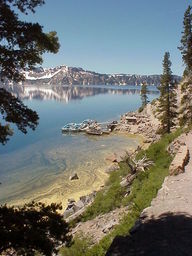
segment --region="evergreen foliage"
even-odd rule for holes
[[[140,109],[140,110],[143,109],[144,109],[144,108],[147,104],[149,102],[148,99],[147,92],[148,94],[147,85],[144,81],[144,83],[142,83],[141,90],[141,97],[142,105]]]
[[[22,255],[31,256],[36,255],[36,251],[44,255],[51,256],[54,252],[56,253],[59,245],[65,243],[70,243],[71,237],[67,235],[69,231],[69,226],[64,220],[62,215],[58,214],[57,210],[61,210],[61,206],[56,204],[51,204],[50,206],[46,206],[42,203],[38,203],[32,202],[32,203],[25,205],[21,208],[2,206],[0,208],[0,254],[9,255]]]
[[[186,67],[186,69],[184,73],[184,75],[188,75],[191,73],[192,69],[192,21],[191,6],[188,6],[187,10],[185,12],[183,22],[183,28],[181,42],[181,46],[177,48],[181,51],[183,61]]]
[[[26,22],[20,20],[18,14],[19,12],[26,15],[30,12],[35,12],[36,7],[43,4],[45,2],[42,0],[1,0],[0,5],[0,48],[0,78],[7,78],[15,81],[19,81],[24,78],[21,71],[26,68],[31,68],[38,64],[42,64],[42,54],[47,51],[50,52],[55,53],[58,51],[59,47],[58,39],[54,30],[48,33],[44,33],[42,27],[37,23]]]
[[[191,124],[192,122],[192,80],[191,82],[189,78],[188,81],[184,82],[181,86],[182,99],[181,100],[180,118],[180,125]]]
[[[175,124],[174,119],[175,118],[177,114],[176,110],[177,106],[176,92],[175,89],[176,85],[175,84],[172,80],[172,76],[171,65],[170,56],[169,52],[165,52],[164,58],[163,61],[163,73],[161,77],[161,84],[159,88],[160,89],[159,106],[158,111],[160,115],[161,126],[160,133],[170,133],[171,129]]]
[[[183,22],[183,28],[181,41],[181,45],[182,46],[178,47],[181,52],[184,64],[185,64],[186,68],[184,71],[183,75],[185,79],[182,85],[181,86],[181,91],[182,97],[181,101],[180,118],[180,125],[183,125],[192,123],[192,84],[191,80],[192,72],[192,12],[191,14],[192,7],[188,6],[187,10],[185,12]]]
[[[38,123],[38,116],[36,112],[26,107],[19,99],[15,97],[4,89],[0,87],[0,112],[2,116],[2,119],[6,121],[7,122],[16,124],[19,130],[23,132],[23,133],[27,133],[27,127],[31,128],[33,130],[35,129]],[[5,144],[9,138],[9,136],[13,135],[13,132],[9,124],[0,124],[0,143]]]
[[[31,69],[37,64],[42,64],[42,54],[45,52],[50,52],[55,53],[58,51],[59,47],[58,39],[54,30],[48,33],[44,33],[42,27],[37,23],[26,22],[19,19],[19,13],[26,15],[30,12],[35,12],[35,8],[44,4],[44,0],[1,0],[0,3],[0,79],[4,81],[12,80],[17,82],[24,79],[22,72],[25,69]],[[0,124],[0,143],[5,144],[10,136],[13,135],[13,131],[10,127],[9,123],[15,123],[19,130],[25,133],[27,132],[27,127],[34,129],[38,123],[38,117],[37,113],[28,108],[20,101],[9,93],[2,89],[0,92],[0,111],[1,115]]]

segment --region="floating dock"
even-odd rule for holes
[[[62,133],[67,133],[84,132],[90,135],[97,135],[110,134],[110,132],[114,130],[118,123],[117,121],[109,122],[104,122],[98,123],[97,121],[89,119],[87,119],[82,122],[83,123],[69,123],[62,127]]]

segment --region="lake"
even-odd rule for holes
[[[73,122],[77,123],[89,118],[101,122],[106,121],[119,120],[121,114],[129,111],[133,111],[140,107],[141,103],[139,86],[125,86],[121,87],[115,86],[46,86],[42,85],[37,87],[33,86],[19,87],[12,88],[12,93],[21,98],[26,105],[38,112],[40,118],[38,128],[34,131],[28,131],[27,135],[22,134],[14,127],[14,135],[5,146],[0,145],[0,203],[19,204],[33,200],[42,200],[47,203],[62,201],[63,205],[66,205],[67,199],[72,197],[76,199],[80,196],[88,193],[99,188],[107,179],[107,175],[104,171],[108,162],[104,159],[113,152],[124,149],[136,148],[139,144],[141,139],[137,137],[128,135],[115,133],[109,136],[94,137],[83,134],[62,134],[61,129],[66,123]],[[159,93],[155,87],[150,86],[148,96],[150,101],[157,97]],[[80,179],[76,181],[69,181],[69,177],[73,172],[77,172]]]

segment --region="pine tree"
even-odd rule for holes
[[[35,13],[35,8],[44,4],[44,0],[0,0],[0,80],[12,80],[17,82],[25,78],[24,77],[21,70],[33,68],[37,64],[42,64],[42,53],[49,52],[56,53],[59,48],[58,38],[55,31],[52,31],[48,33],[43,33],[43,27],[38,23],[27,22],[20,19],[23,16],[28,14],[30,12]],[[5,90],[1,89],[0,92],[0,143],[5,144],[13,133],[13,131],[10,126],[10,123],[15,124],[19,130],[25,133],[27,132],[27,128],[35,129],[38,123],[38,116],[36,112],[31,110],[20,101]]]
[[[192,8],[191,6],[188,6],[187,10],[185,11],[183,23],[183,29],[181,41],[181,45],[182,46],[178,47],[181,52],[184,64],[185,64],[186,68],[184,72],[184,77],[186,77],[186,79],[182,85],[181,86],[181,91],[182,97],[181,101],[180,118],[180,125],[182,125],[192,123],[192,83],[190,78],[192,75],[192,16],[191,12]]]
[[[170,56],[169,52],[165,52],[164,58],[163,61],[163,73],[161,77],[161,84],[159,88],[160,90],[159,107],[158,111],[160,115],[161,126],[160,133],[170,133],[171,129],[175,124],[174,119],[175,118],[177,114],[176,109],[177,102],[175,89],[175,85],[172,80],[172,76],[171,65]]]
[[[192,21],[191,6],[188,6],[187,10],[185,12],[183,22],[183,29],[181,41],[181,46],[177,48],[181,51],[183,61],[186,67],[186,69],[184,73],[185,75],[190,73],[192,70]]]
[[[144,83],[142,83],[141,90],[141,98],[142,104],[141,108],[143,109],[147,104],[149,102],[148,99],[147,92],[148,94],[147,85],[144,81]]]
[[[191,124],[192,122],[192,82],[189,80],[185,82],[181,85],[182,100],[181,98],[181,102],[180,117],[180,125]]]

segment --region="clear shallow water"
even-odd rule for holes
[[[16,130],[14,135],[6,146],[0,146],[0,180],[2,184],[0,186],[0,203],[19,203],[33,199],[59,200],[66,201],[66,198],[74,194],[82,194],[97,187],[105,179],[105,175],[98,173],[105,168],[106,164],[105,157],[112,152],[122,149],[135,148],[139,144],[139,140],[133,137],[118,134],[114,134],[110,136],[94,137],[87,136],[83,134],[69,135],[63,135],[60,128],[65,124],[71,122],[80,122],[87,118],[94,119],[98,121],[118,120],[121,114],[128,111],[136,110],[141,104],[139,87],[128,86],[121,88],[113,86],[76,87],[48,87],[42,86],[38,88],[30,86],[25,88],[15,88],[13,93],[21,98],[25,104],[38,112],[40,118],[38,127],[34,132],[30,131],[25,135]],[[80,178],[79,182],[71,184],[69,181],[69,175],[76,170]],[[150,87],[149,99],[152,100],[158,96],[158,92],[152,87]]]

